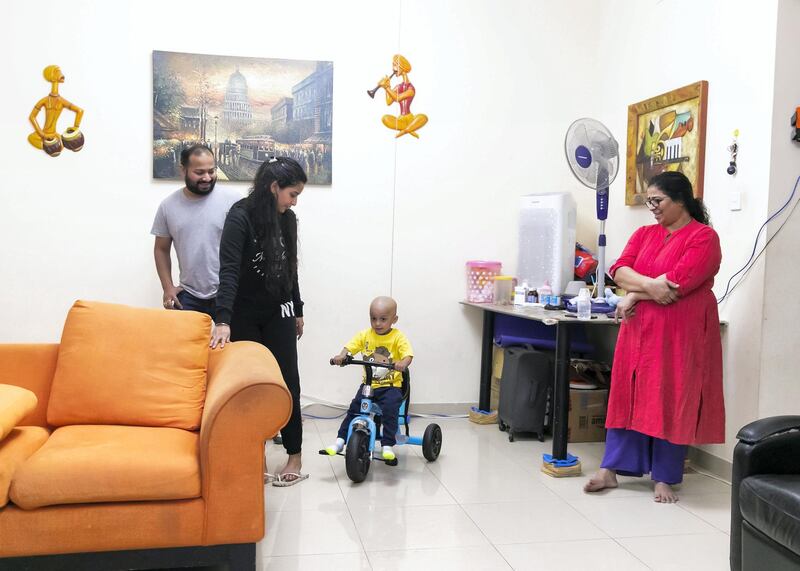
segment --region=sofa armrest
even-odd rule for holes
[[[22,419],[29,416],[36,408],[38,403],[38,399],[32,391],[15,385],[11,385],[0,383],[0,442],[13,431],[15,427],[19,426]]]
[[[278,364],[270,352],[260,344],[243,341],[229,344],[222,350],[217,349],[210,352],[207,391],[200,432],[200,445],[201,488],[206,507],[203,542],[206,545],[256,542],[264,536],[264,496],[263,487],[264,443],[289,421],[293,401],[283,381]]]
[[[739,504],[739,495],[742,480],[755,474],[800,474],[800,420],[800,416],[777,416],[758,420],[743,427],[736,436],[740,440],[734,448],[732,478],[731,501],[731,525],[730,536],[731,540],[730,559],[732,571],[741,571],[741,554],[742,516]]]
[[[7,384],[25,388],[33,392],[38,400],[37,406],[33,411],[20,421],[20,425],[48,427],[47,420],[47,411],[52,382],[58,358],[59,344],[0,344],[0,384]]]
[[[734,450],[732,482],[735,487],[743,478],[757,474],[800,474],[800,416],[777,416],[758,420],[743,427],[738,434],[739,441]]]
[[[800,430],[800,416],[776,416],[757,420],[748,424],[740,429],[737,435],[737,439],[748,444],[754,444],[763,440],[768,437],[792,430]]]

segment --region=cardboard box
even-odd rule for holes
[[[607,409],[608,389],[586,390],[571,389],[569,401],[568,442],[605,442],[605,424]]]
[[[493,344],[492,365],[492,376],[498,379],[502,377],[502,374],[504,362],[504,348]]]
[[[493,377],[491,382],[490,399],[490,411],[495,411],[499,410],[500,383],[500,378],[497,377]]]
[[[492,363],[492,375],[490,399],[490,411],[498,410],[499,405],[500,381],[504,364],[504,348],[493,344]]]

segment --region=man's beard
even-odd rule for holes
[[[199,196],[203,196],[208,195],[212,191],[214,187],[216,182],[216,178],[213,178],[208,185],[208,189],[203,189],[199,188],[199,183],[194,184],[190,182],[188,175],[185,178],[185,185],[187,189],[192,193]]]

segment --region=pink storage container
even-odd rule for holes
[[[493,302],[494,277],[500,274],[502,266],[501,262],[473,260],[466,262],[466,275],[467,281],[466,298],[468,302],[483,303],[489,303]]]

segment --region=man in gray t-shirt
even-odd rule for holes
[[[181,165],[185,180],[185,186],[166,197],[159,206],[151,231],[155,238],[154,254],[157,272],[163,289],[163,304],[165,308],[201,311],[215,317],[215,299],[219,282],[219,248],[221,235],[227,212],[233,204],[243,197],[240,193],[232,189],[220,187],[215,190],[216,176],[216,165],[213,153],[204,145],[194,145],[181,152]],[[179,266],[179,286],[174,286],[172,278],[171,249],[174,244]]]

